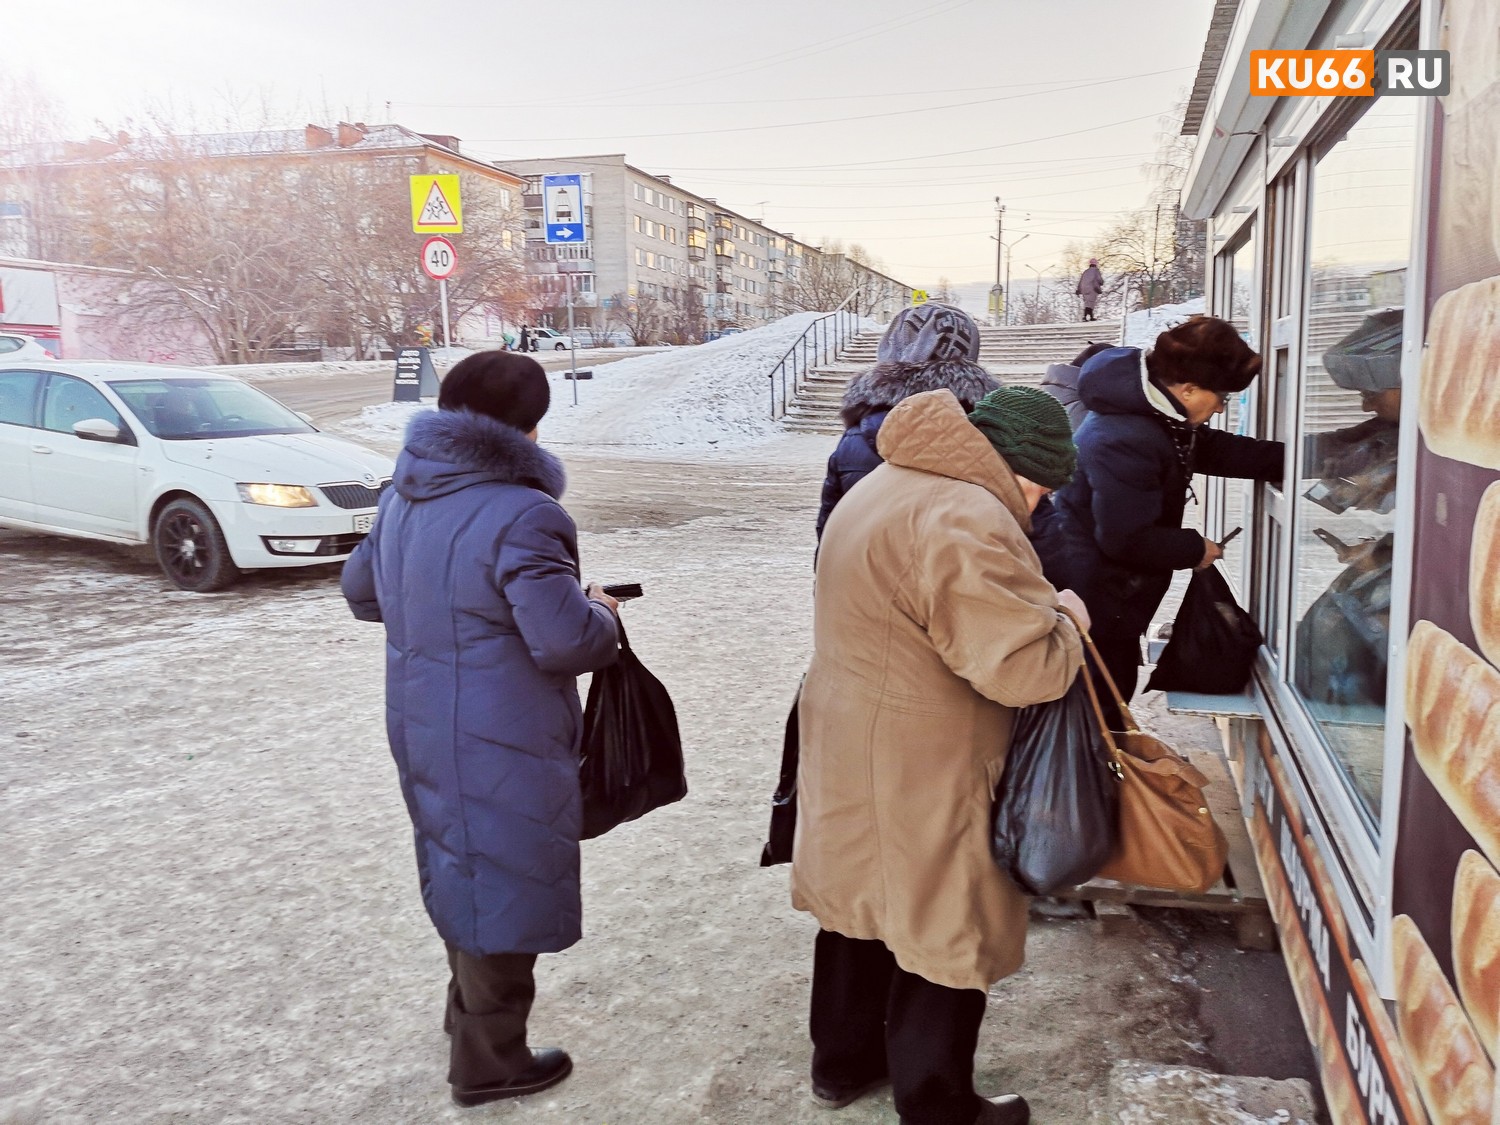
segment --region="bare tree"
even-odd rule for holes
[[[642,294],[632,297],[622,293],[615,293],[611,299],[619,313],[621,323],[635,346],[644,346],[651,343],[664,307],[657,297]]]

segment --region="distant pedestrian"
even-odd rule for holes
[[[1080,277],[1075,293],[1083,299],[1083,321],[1096,321],[1095,308],[1104,288],[1103,278],[1097,258],[1091,258],[1087,267]]]
[[[579,750],[582,712],[575,677],[615,663],[619,641],[615,602],[596,587],[580,587],[575,524],[560,505],[566,474],[557,458],[537,445],[537,427],[551,396],[544,370],[532,358],[488,350],[462,359],[442,381],[437,410],[414,419],[374,529],[346,563],[341,584],[356,618],[386,624],[386,723],[403,796],[414,827],[417,865],[424,904],[447,949],[450,970],[445,1028],[451,1035],[449,1080],[455,1103],[470,1106],[545,1090],[566,1078],[573,1064],[564,1050],[529,1050],[526,1033],[537,954],[565,950],[581,937]]]
[[[519,338],[519,350],[523,353],[530,353],[533,349],[529,329],[527,325],[522,325]]]
[[[876,366],[852,380],[844,396],[841,416],[846,431],[829,459],[816,527],[819,537],[831,512],[845,494],[882,462],[876,437],[891,408],[911,395],[937,389],[950,389],[967,411],[999,384],[978,362],[981,334],[970,316],[958,308],[933,302],[901,311],[890,323],[879,345]]]
[[[1049,585],[1026,538],[1032,508],[1074,471],[1074,446],[1063,408],[1036,388],[1008,387],[992,392],[968,414],[948,389],[913,395],[891,410],[879,437],[885,462],[845,499],[826,525],[815,593],[813,657],[801,695],[798,812],[791,881],[793,905],[818,920],[811,987],[812,1095],[823,1107],[840,1108],[889,1081],[900,1121],[925,1125],[1027,1125],[1030,1110],[1021,1096],[982,1099],[973,1088],[974,1053],[990,986],[1022,964],[1027,924],[1027,898],[991,857],[990,800],[1005,763],[1016,709],[1062,697],[1083,661],[1078,627],[1089,624],[1080,598]]]

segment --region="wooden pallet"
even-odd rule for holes
[[[1211,812],[1229,841],[1229,856],[1224,877],[1205,892],[1194,894],[1131,886],[1100,878],[1056,896],[1061,898],[1100,903],[1211,911],[1235,915],[1237,943],[1241,949],[1268,950],[1276,949],[1276,930],[1271,918],[1248,830],[1240,811],[1237,791],[1224,756],[1214,749],[1189,749],[1183,754],[1211,780],[1205,792]]]

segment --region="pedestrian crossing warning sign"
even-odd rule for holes
[[[410,177],[410,191],[413,229],[415,233],[440,233],[455,234],[462,233],[462,211],[459,187],[459,176],[455,174],[439,175],[414,175]]]

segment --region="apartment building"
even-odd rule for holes
[[[847,271],[869,314],[888,317],[908,301],[911,288],[866,267],[827,255],[821,271],[811,267],[820,250],[706,197],[629,164],[624,153],[505,162],[504,169],[527,181],[523,201],[527,216],[527,266],[547,318],[565,317],[568,289],[572,288],[575,322],[599,329],[621,327],[686,342],[718,328],[755,326],[791,311],[829,304],[826,294],[813,291],[809,282],[828,273],[830,263]],[[541,177],[550,174],[581,174],[588,242],[580,246],[548,246],[542,229]]]

